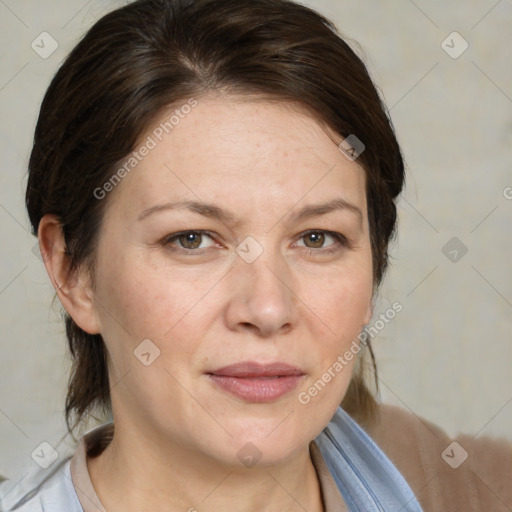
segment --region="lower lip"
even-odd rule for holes
[[[217,385],[226,391],[246,401],[259,403],[272,402],[296,388],[303,376],[289,376],[265,378],[243,378],[208,374],[211,380]]]

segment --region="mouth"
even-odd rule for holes
[[[247,402],[259,403],[272,402],[292,391],[306,375],[300,368],[281,362],[262,364],[251,361],[246,361],[230,365],[207,373],[207,375],[216,388],[235,396]]]

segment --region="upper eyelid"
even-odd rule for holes
[[[173,233],[164,237],[162,241],[165,243],[170,243],[170,242],[175,240],[184,235],[190,233],[200,234],[204,236],[205,235],[209,236],[214,242],[215,238],[215,237],[213,233],[209,231],[201,230],[184,230],[186,231],[182,231],[174,233]]]

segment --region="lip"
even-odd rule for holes
[[[226,366],[207,373],[207,375],[213,383],[221,389],[248,402],[262,403],[274,401],[295,389],[305,374],[300,368],[281,362],[267,363],[263,364],[251,361],[246,361]]]
[[[277,377],[290,376],[297,376],[304,375],[304,372],[299,368],[283,362],[264,363],[260,363],[252,361],[245,361],[233,364],[208,372],[211,375],[246,378]]]

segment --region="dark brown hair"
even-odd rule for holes
[[[59,217],[72,270],[84,265],[92,271],[97,238],[107,200],[97,200],[93,192],[109,179],[120,162],[135,149],[135,143],[164,107],[220,89],[237,94],[260,95],[274,100],[298,103],[341,137],[355,136],[365,144],[365,151],[357,158],[366,173],[366,187],[375,290],[381,280],[388,263],[388,244],[395,231],[396,215],[395,199],[402,189],[404,178],[404,164],[389,116],[362,61],[341,37],[331,22],[307,7],[285,0],[139,0],[106,15],[93,26],[68,56],[52,80],[42,103],[30,158],[26,203],[34,235],[43,216],[51,212]],[[110,394],[105,345],[101,336],[85,333],[64,313],[72,364],[65,409],[68,429],[71,434],[86,416],[96,410],[111,412]],[[375,411],[376,402],[366,385],[361,366],[355,372],[342,406],[359,421],[366,422]]]

